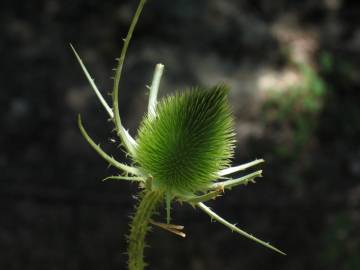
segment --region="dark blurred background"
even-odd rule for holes
[[[266,159],[263,178],[252,184],[227,191],[225,196],[209,204],[213,209],[242,228],[286,251],[288,256],[281,256],[214,223],[201,211],[175,204],[173,213],[174,223],[185,225],[187,239],[182,239],[155,228],[147,239],[151,247],[146,252],[149,269],[223,269],[227,270],[250,269],[360,269],[360,72],[360,4],[354,0],[306,0],[302,1],[234,0],[150,0],[146,6],[129,50],[120,91],[120,105],[123,122],[133,136],[147,107],[146,84],[150,84],[154,65],[160,61],[166,65],[160,93],[161,97],[188,86],[199,85],[210,86],[223,81],[232,87],[230,98],[235,117],[238,143],[234,163],[238,164],[262,157]],[[76,114],[82,112],[85,126],[96,141],[121,161],[125,158],[120,149],[107,116],[89,86],[69,47],[69,41],[76,47],[100,88],[106,94],[113,85],[110,78],[137,1],[81,1],[14,1],[1,1],[0,18],[1,51],[0,136],[0,269],[126,269],[126,239],[129,219],[135,203],[136,184],[117,182],[102,183],[101,179],[115,173],[83,140],[76,125]]]

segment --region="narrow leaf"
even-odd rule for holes
[[[87,79],[96,95],[103,106],[111,118],[115,117],[112,111],[112,110],[103,97],[101,93],[97,87],[93,79],[89,73],[87,69],[84,64],[79,55],[71,43],[70,46],[73,52],[83,71]]]
[[[107,177],[101,181],[114,180],[125,180],[139,182],[145,182],[145,178],[141,177],[137,177],[125,176],[115,175],[117,176],[111,176]]]
[[[149,118],[151,118],[155,117],[156,113],[156,111],[157,97],[161,79],[163,73],[164,67],[164,65],[162,64],[157,64],[155,68],[155,69],[152,82],[150,89],[149,99],[148,108],[148,112]]]
[[[184,200],[182,201],[184,201],[191,204],[195,204],[201,202],[205,202],[214,199],[224,192],[223,191],[222,189],[217,189],[217,190],[209,192],[205,194],[199,196],[195,196],[187,198]]]
[[[210,189],[230,189],[235,186],[241,185],[245,185],[249,183],[250,182],[254,182],[254,179],[257,177],[261,177],[262,175],[262,170],[257,170],[259,171],[254,172],[239,178],[235,179],[227,180],[228,181],[217,182],[210,185]]]
[[[244,236],[249,239],[254,241],[262,245],[279,253],[283,255],[287,255],[285,253],[266,242],[265,242],[242,230],[227,221],[218,215],[214,212],[208,207],[202,203],[198,203],[197,206],[208,215],[213,219],[217,221],[227,227],[231,230],[236,232]]]
[[[81,117],[79,113],[78,118],[78,125],[81,132],[83,136],[93,149],[105,160],[118,169],[134,175],[142,175],[140,171],[136,168],[123,164],[117,161],[110,156],[100,148],[100,146],[95,143],[88,134],[82,124]]]
[[[238,172],[246,169],[256,165],[264,162],[264,159],[257,159],[251,162],[240,165],[237,166],[224,169],[219,172],[219,176],[224,176]]]

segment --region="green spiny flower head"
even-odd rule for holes
[[[227,98],[229,90],[223,84],[209,89],[196,88],[177,93],[164,99],[158,104],[156,117],[145,117],[140,127],[137,141],[138,145],[135,160],[145,172],[153,177],[153,184],[154,188],[166,191],[174,195],[185,195],[206,190],[211,182],[217,178],[218,171],[228,166],[233,153],[234,143],[233,121]]]
[[[128,266],[129,270],[144,270],[145,264],[143,259],[146,233],[151,223],[185,238],[183,231],[183,226],[170,224],[171,200],[175,197],[181,202],[185,202],[197,207],[213,219],[224,225],[233,231],[277,252],[284,255],[285,253],[235,226],[221,217],[203,203],[217,197],[225,189],[229,189],[238,185],[244,185],[262,175],[262,169],[238,178],[221,181],[213,181],[220,177],[224,177],[262,163],[264,159],[258,159],[248,163],[232,167],[228,165],[233,154],[234,142],[233,122],[227,98],[229,90],[223,84],[209,89],[193,88],[166,98],[156,106],[158,92],[163,71],[164,65],[160,64],[156,65],[149,94],[148,113],[140,127],[137,142],[122,125],[119,109],[119,86],[126,54],[133,33],[146,0],[140,0],[138,7],[131,22],[116,68],[112,93],[112,108],[108,105],[75,49],[70,45],[92,88],[114,123],[116,133],[119,137],[126,153],[130,155],[137,164],[133,166],[121,163],[102,150],[99,144],[95,143],[83,126],[80,115],[78,117],[78,125],[81,133],[92,148],[106,161],[125,174],[110,176],[105,179],[139,181],[139,187],[143,188],[140,201],[130,225],[129,246],[128,251],[129,259]],[[165,198],[166,203],[166,219],[168,224],[158,223],[151,219],[159,202]]]

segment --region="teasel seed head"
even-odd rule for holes
[[[219,85],[209,89],[195,88],[186,90],[167,97],[158,103],[156,117],[146,116],[140,126],[137,140],[138,144],[135,160],[146,173],[152,176],[154,189],[162,190],[174,196],[184,196],[206,190],[211,183],[217,178],[218,171],[228,166],[233,155],[234,143],[234,126],[228,99],[229,88],[224,85]]]

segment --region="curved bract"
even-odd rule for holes
[[[153,177],[153,187],[170,193],[174,195],[184,195],[207,189],[213,180],[218,177],[218,171],[227,167],[233,154],[234,142],[233,122],[227,98],[229,90],[225,85],[219,85],[209,89],[196,88],[177,93],[164,99],[158,105],[155,117],[145,117],[140,127],[137,140],[138,146],[136,151],[135,160],[144,171]]]

